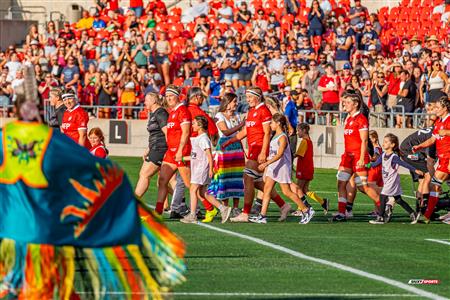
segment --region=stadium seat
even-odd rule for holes
[[[399,6],[404,7],[409,7],[410,3],[410,0],[402,0],[399,4]]]

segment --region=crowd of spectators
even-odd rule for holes
[[[449,93],[450,55],[450,6],[442,0],[404,0],[395,8],[369,13],[359,0],[313,0],[309,7],[304,0],[233,1],[229,0],[193,0],[189,8],[183,11],[178,7],[167,8],[162,0],[130,0],[129,7],[119,7],[118,0],[95,0],[95,11],[84,10],[81,19],[75,23],[64,22],[63,27],[57,30],[55,22],[49,21],[41,32],[36,25],[31,27],[23,45],[12,45],[0,51],[0,106],[6,107],[14,102],[14,90],[23,80],[22,66],[28,61],[34,65],[41,103],[48,101],[50,88],[58,86],[75,89],[82,105],[100,105],[105,107],[95,111],[97,117],[114,117],[115,107],[128,106],[123,113],[126,118],[140,117],[131,107],[143,105],[144,95],[149,92],[164,93],[164,87],[171,83],[184,87],[199,86],[207,98],[203,109],[212,111],[219,106],[221,96],[232,90],[240,94],[251,85],[260,87],[265,93],[274,93],[283,108],[292,100],[297,110],[319,109],[333,111],[340,110],[340,94],[350,89],[360,92],[366,104],[375,112],[384,112],[402,106],[404,112],[415,112],[438,100],[443,93]],[[428,6],[428,16],[420,15],[409,23],[433,22],[434,27],[427,32],[409,31],[402,27],[395,31],[396,25],[404,21],[402,11]],[[304,114],[305,121],[314,122],[313,114]],[[12,109],[4,109],[2,114],[13,114]],[[397,126],[406,120],[397,119]],[[245,109],[244,98],[239,105]]]

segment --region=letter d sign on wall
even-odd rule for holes
[[[128,142],[128,125],[126,121],[110,121],[109,138],[109,143],[114,144],[127,144]]]

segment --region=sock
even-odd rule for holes
[[[282,207],[285,205],[285,201],[281,198],[282,197],[278,195],[273,198],[272,199],[277,205],[277,206],[281,208]]]
[[[307,191],[307,196],[309,197],[320,204],[323,205],[324,201],[322,197],[318,196],[314,191],[309,191],[308,193]]]
[[[308,207],[308,208],[311,207],[311,206],[306,199],[306,197],[304,194],[301,198],[301,200],[304,204],[304,205]]]
[[[353,207],[353,203],[349,202],[347,202],[346,205],[346,211],[350,211],[348,212],[352,211]]]
[[[212,211],[214,208],[212,204],[210,203],[205,199],[201,199],[201,201],[203,205],[207,211]]]
[[[432,214],[433,214],[435,207],[439,200],[439,192],[430,192],[429,196],[428,203],[426,210],[424,214],[425,218],[430,219]]]
[[[406,211],[407,211],[409,215],[413,214],[414,212],[413,210],[408,203],[407,203],[400,197],[396,197],[395,199],[396,203],[397,203]]]
[[[251,211],[252,204],[244,203],[243,213],[248,215],[249,213],[250,215],[250,209]]]
[[[347,199],[343,197],[338,197],[338,209],[339,213],[344,214],[345,214],[346,209]]]
[[[254,203],[255,205],[262,206],[262,199],[258,198],[256,198],[256,201]]]
[[[164,203],[162,202],[157,202],[156,205],[155,211],[160,215],[162,215],[164,206]]]

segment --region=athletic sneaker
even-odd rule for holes
[[[250,211],[250,214],[257,215],[261,212],[262,204],[263,203],[259,203],[261,202],[255,200],[253,205]]]
[[[301,217],[303,216],[303,212],[300,210],[296,210],[291,213],[292,216]]]
[[[374,210],[368,214],[368,217],[378,217],[379,215],[378,211],[376,210]]]
[[[253,223],[263,224],[267,224],[267,217],[260,214],[257,215],[259,216],[253,216],[249,218],[249,221]]]
[[[224,206],[220,211],[222,220],[221,223],[225,223],[229,218],[232,210],[232,208],[227,206]]]
[[[391,221],[393,213],[393,208],[390,204],[386,205],[385,211],[386,221],[385,219],[386,223],[387,223]]]
[[[410,218],[411,220],[410,224],[416,224],[418,220],[418,215],[421,213],[417,213],[419,214],[413,212],[413,213],[410,214]]]
[[[370,224],[374,224],[379,225],[384,224],[386,223],[384,219],[382,217],[378,216],[375,220],[370,220],[369,222]]]
[[[437,219],[442,221],[447,219],[450,218],[450,212],[448,212],[448,213],[439,217],[439,218]]]
[[[353,217],[353,210],[346,210],[345,213],[345,218],[348,219],[352,219]]]
[[[209,223],[213,221],[214,217],[218,214],[218,210],[214,207],[212,210],[208,211],[207,212],[206,210],[205,217],[202,221],[202,223]]]
[[[336,213],[331,220],[333,222],[345,222],[347,220],[344,214],[340,213]]]
[[[198,222],[197,218],[195,214],[189,214],[187,215],[183,218],[180,220],[180,222],[185,223],[189,223],[196,224]]]
[[[299,223],[302,224],[306,224],[310,222],[310,221],[313,217],[315,213],[314,209],[311,207],[310,207],[307,212],[304,213],[302,218]]]
[[[322,206],[324,215],[327,215],[329,208],[329,200],[326,198],[322,199],[324,200],[324,203],[320,206]]]
[[[233,218],[230,218],[231,223],[232,222],[241,223],[247,223],[249,222],[249,218],[248,214],[242,213],[237,216]]]
[[[239,215],[240,213],[241,215],[241,210],[239,208],[235,207],[236,208],[232,208],[231,215],[231,217],[235,217]]]
[[[180,219],[184,217],[182,216],[181,215],[181,214],[177,212],[172,210],[170,213],[169,219]]]
[[[287,219],[288,215],[291,210],[291,205],[289,203],[285,203],[280,209],[280,212],[281,214],[278,220],[280,222],[285,221]]]
[[[450,217],[447,218],[441,221],[444,223],[450,225]]]

